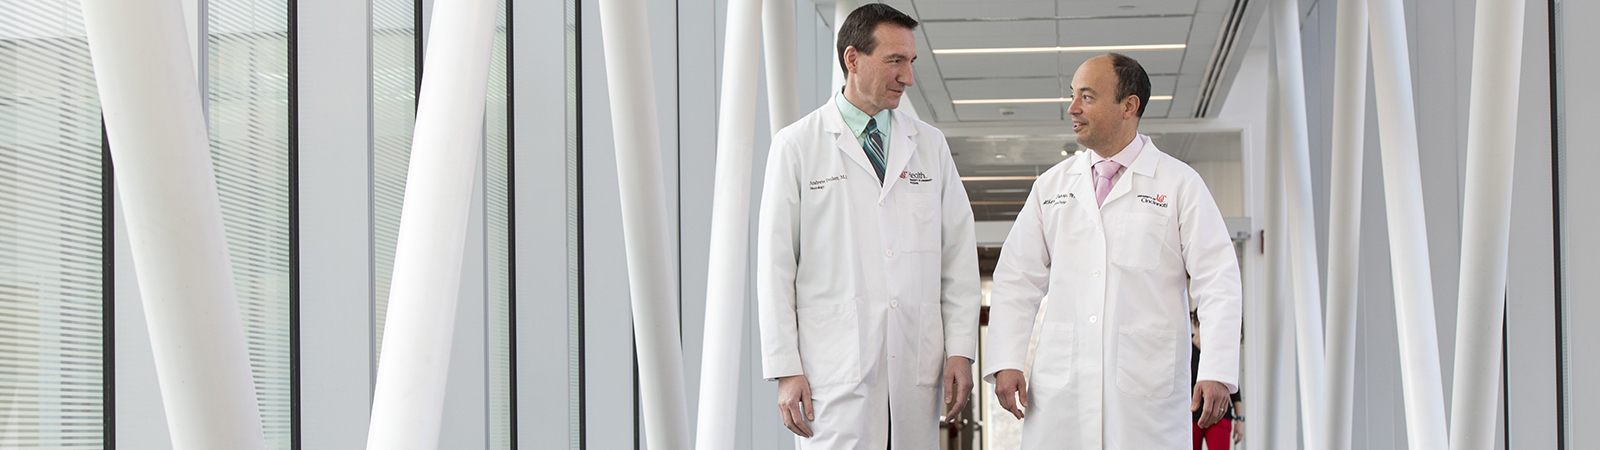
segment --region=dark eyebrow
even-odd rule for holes
[[[902,59],[915,59],[902,54],[894,53],[886,56],[885,59],[893,59],[897,58]]]
[[[1087,87],[1082,87],[1080,88],[1076,88],[1071,91],[1074,92],[1086,92],[1092,94],[1096,92],[1091,88]]]

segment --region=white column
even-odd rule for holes
[[[1288,221],[1287,243],[1293,281],[1301,414],[1306,449],[1317,450],[1322,443],[1318,417],[1322,413],[1324,356],[1319,279],[1312,202],[1307,117],[1301,47],[1298,0],[1276,0],[1271,6],[1280,100],[1283,110],[1281,141]]]
[[[1523,0],[1490,1],[1482,0],[1477,3],[1467,142],[1467,158],[1462,237],[1462,253],[1456,354],[1449,443],[1454,450],[1486,450],[1494,448],[1506,291],[1506,277],[1519,94],[1522,44],[1525,4]]]
[[[717,155],[712,216],[704,337],[699,398],[696,448],[700,450],[734,450],[738,418],[739,380],[747,288],[751,176],[754,141],[759,55],[761,0],[729,0],[729,6],[718,118]]]
[[[82,3],[89,44],[119,189],[125,210],[126,224],[173,449],[265,449],[264,436],[255,395],[208,140],[206,123],[191,61],[182,8],[178,1],[129,2],[112,0],[89,0]]]
[[[1284,333],[1286,293],[1288,274],[1286,269],[1287,219],[1284,211],[1281,132],[1281,105],[1277,78],[1275,52],[1269,51],[1267,69],[1266,121],[1264,158],[1261,172],[1265,182],[1263,211],[1265,226],[1262,237],[1263,287],[1263,295],[1253,301],[1261,308],[1245,312],[1246,321],[1256,324],[1261,333],[1246,334],[1261,347],[1261,381],[1251,381],[1261,387],[1259,400],[1252,398],[1250,416],[1258,417],[1258,425],[1246,428],[1260,434],[1260,440],[1250,441],[1263,443],[1264,448],[1283,448],[1294,445],[1293,439],[1297,434],[1294,424],[1292,384],[1281,381],[1293,370],[1285,370],[1288,365],[1283,357],[1288,350],[1284,344],[1288,336]],[[1288,409],[1279,407],[1286,402]]]
[[[470,211],[483,134],[483,120],[491,52],[498,2],[493,0],[438,0],[433,16],[418,107],[401,222],[398,235],[392,285],[366,447],[375,450],[436,448],[439,440]]]
[[[1385,198],[1400,349],[1403,392],[1409,449],[1442,449],[1448,446],[1438,350],[1421,183],[1414,101],[1402,2],[1398,0],[1369,0],[1371,44],[1385,190]],[[1500,89],[1516,89],[1501,85]]]
[[[615,145],[636,352],[638,363],[640,402],[648,448],[655,450],[686,449],[690,447],[680,333],[677,290],[662,166],[645,0],[600,0],[599,10]]]
[[[1355,338],[1357,314],[1357,289],[1364,144],[1368,22],[1365,0],[1345,0],[1338,2],[1337,16],[1332,131],[1328,261],[1326,367],[1324,410],[1322,414],[1323,448],[1327,450],[1347,450],[1351,448],[1354,388]]]
[[[833,59],[829,61],[830,71],[832,79],[830,94],[838,92],[845,84],[844,73],[839,63],[839,53],[837,47],[838,33],[849,14],[859,7],[855,0],[835,0],[833,35],[834,39],[830,41],[834,43]]]
[[[793,0],[763,0],[762,17],[762,29],[765,57],[765,67],[769,113],[770,133],[775,134],[784,127],[799,119],[802,115],[799,101],[797,49],[795,33]]]

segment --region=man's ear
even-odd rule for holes
[[[1129,95],[1122,100],[1122,105],[1124,108],[1124,114],[1125,120],[1138,117],[1138,113],[1140,106],[1140,98],[1136,95]]]
[[[860,55],[860,51],[852,45],[853,46],[847,46],[842,56],[848,73],[857,73],[857,59]]]

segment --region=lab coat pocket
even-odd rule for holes
[[[1121,391],[1130,395],[1158,398],[1168,397],[1173,391],[1175,363],[1174,350],[1176,343],[1175,334],[1166,330],[1125,330],[1118,334],[1117,373],[1116,384]]]
[[[1115,227],[1116,239],[1111,242],[1111,262],[1120,266],[1146,270],[1156,268],[1159,264],[1165,248],[1167,217],[1153,214],[1125,213],[1121,219],[1111,225]]]
[[[1073,324],[1047,321],[1042,324],[1032,367],[1031,384],[1051,389],[1061,389],[1070,381],[1073,362],[1072,360],[1074,341]]]
[[[941,308],[936,304],[923,306],[919,314],[920,318],[918,349],[918,362],[916,368],[916,385],[925,387],[940,386],[945,357],[943,326]]]
[[[909,252],[940,252],[942,243],[940,213],[939,192],[905,192],[898,203],[898,214],[905,225],[903,229],[899,231],[900,251]]]
[[[859,382],[861,370],[856,300],[852,300],[840,304],[797,309],[800,351],[803,371],[812,388]]]

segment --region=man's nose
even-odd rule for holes
[[[912,86],[914,83],[914,68],[908,64],[902,74],[895,80],[905,86]]]

